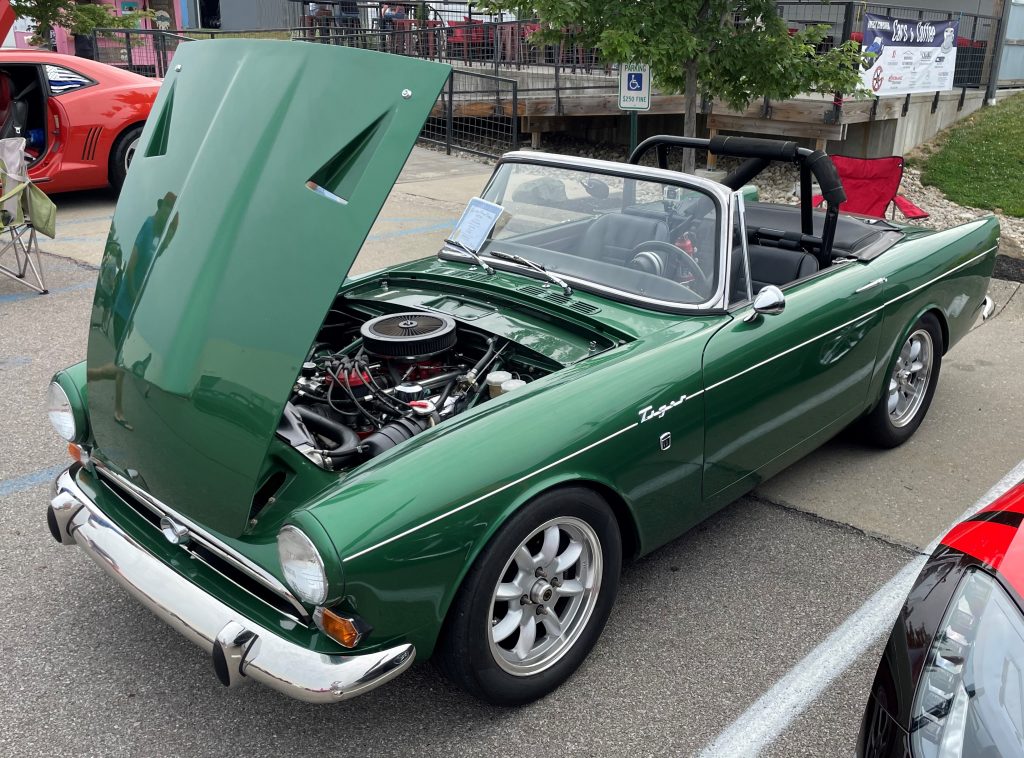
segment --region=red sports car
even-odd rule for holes
[[[124,180],[138,140],[159,88],[159,81],[86,59],[43,51],[5,49],[0,52],[0,138],[24,136],[30,156],[29,177],[49,194],[112,185],[118,191]]]
[[[1024,755],[1024,523],[1024,480],[985,509],[950,530],[922,570],[895,625],[873,684],[860,734],[857,755],[866,758],[995,758]]]

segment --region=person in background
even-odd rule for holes
[[[326,36],[330,34],[328,18],[333,17],[333,10],[331,4],[327,3],[314,3],[312,2],[308,4],[308,13],[310,26],[313,27],[317,36]]]
[[[384,20],[384,29],[390,29],[394,27],[393,20],[403,20],[407,18],[407,11],[405,5],[395,4],[381,4],[381,15]]]

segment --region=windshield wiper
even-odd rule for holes
[[[567,296],[571,295],[573,291],[569,284],[559,277],[546,269],[543,265],[530,260],[518,255],[497,251],[488,251],[491,257],[508,260],[529,268],[542,274],[552,282],[562,288],[564,294]]]
[[[462,243],[455,240],[446,238],[444,243],[458,251],[466,254],[489,275],[493,275],[496,271],[488,264],[474,251]]]

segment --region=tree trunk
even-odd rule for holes
[[[691,59],[684,64],[685,78],[684,111],[684,136],[692,137],[696,136],[697,126],[697,114],[699,98],[698,94],[697,65],[697,59]],[[695,151],[691,149],[683,150],[682,169],[683,173],[693,173],[695,169]]]

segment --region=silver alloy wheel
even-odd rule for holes
[[[127,175],[129,169],[139,142],[139,138],[136,138],[128,144],[125,154],[124,164],[125,174]]]
[[[924,329],[918,329],[909,336],[898,356],[890,378],[887,401],[889,415],[892,425],[898,428],[904,427],[914,419],[920,408],[928,391],[933,363],[933,343],[930,333]]]
[[[600,540],[590,525],[576,517],[559,517],[544,523],[523,541],[506,564],[492,594],[489,636],[490,649],[496,662],[504,671],[517,676],[529,676],[550,668],[571,649],[589,622],[598,598],[602,580],[603,558]]]

